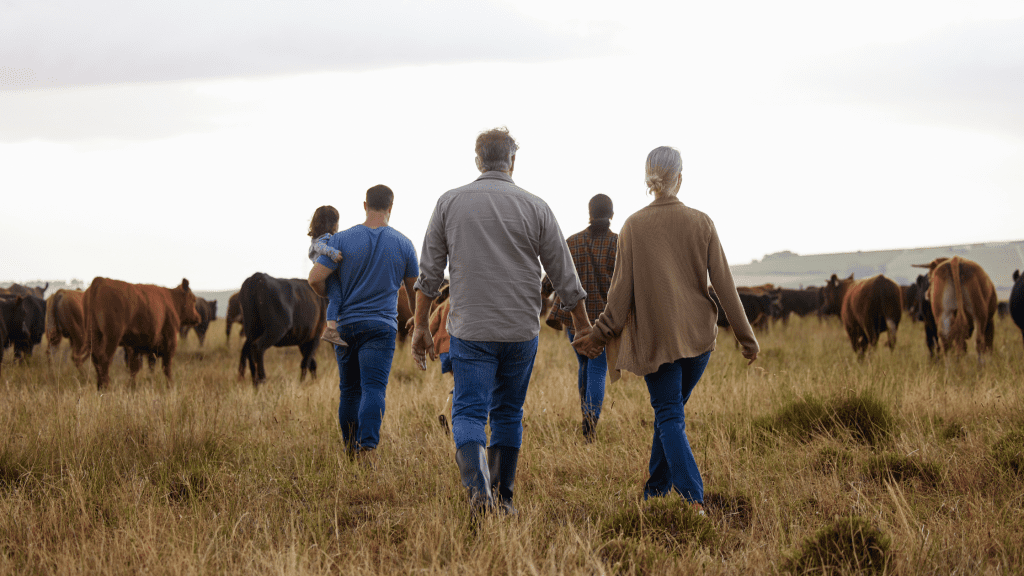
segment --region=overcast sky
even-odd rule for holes
[[[803,254],[1021,240],[1024,228],[1024,3],[1014,2],[771,2],[688,2],[396,1],[392,2],[167,0],[7,1],[0,10],[0,280],[113,278],[173,286],[186,276],[198,290],[232,289],[257,270],[283,277],[306,277],[307,223],[317,205],[332,204],[341,211],[343,228],[361,222],[365,189],[384,182],[397,193],[392,224],[419,246],[437,196],[476,178],[472,144],[480,130],[506,125],[521,144],[514,176],[516,183],[550,202],[566,236],[587,226],[586,202],[597,192],[611,196],[617,209],[612,228],[650,201],[643,186],[643,159],[656,145],[676,146],[685,158],[681,201],[708,213],[715,221],[730,261],[738,265],[784,249]]]

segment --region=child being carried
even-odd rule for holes
[[[338,233],[339,213],[334,207],[327,205],[318,208],[312,217],[308,234],[311,238],[311,243],[307,255],[314,264],[318,256],[323,255],[336,262],[340,262],[343,258],[342,253],[326,244],[333,234]],[[341,304],[330,300],[327,309],[327,326],[322,334],[321,339],[338,346],[344,346],[348,345],[341,337],[336,328],[336,321]],[[337,283],[339,279],[332,273],[326,281],[329,287],[332,282]]]

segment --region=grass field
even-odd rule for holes
[[[980,369],[972,352],[962,360],[929,362],[922,326],[903,319],[895,352],[880,347],[858,363],[837,320],[796,319],[761,336],[762,356],[748,369],[726,331],[687,408],[688,433],[705,481],[708,518],[697,517],[673,498],[642,502],[653,415],[643,380],[629,375],[608,389],[596,443],[582,443],[574,357],[564,336],[544,327],[527,403],[515,502],[520,514],[471,519],[453,459],[454,447],[437,417],[448,410],[451,379],[433,362],[425,373],[415,370],[407,348],[399,348],[392,371],[381,441],[375,465],[347,460],[337,425],[337,369],[326,345],[319,350],[320,377],[300,383],[297,348],[271,350],[267,356],[268,382],[258,390],[237,378],[239,337],[225,344],[222,320],[212,325],[203,349],[193,335],[179,346],[172,384],[145,368],[132,390],[123,363],[114,362],[111,388],[98,394],[91,363],[79,374],[66,356],[47,364],[44,343],[25,366],[4,362],[0,396],[0,573],[515,574],[818,573],[831,564],[841,573],[920,574],[1007,574],[1024,572],[1024,346],[1013,322],[997,319],[996,351]]]

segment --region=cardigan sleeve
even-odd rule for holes
[[[759,351],[759,346],[742,306],[725,254],[713,223],[711,223],[711,232],[708,248],[708,268],[709,278],[720,301],[726,316],[736,338],[745,350]]]
[[[604,344],[621,333],[625,325],[629,314],[633,307],[634,291],[634,285],[633,264],[631,246],[631,225],[627,219],[617,238],[613,271],[605,308],[596,322],[593,337],[598,342]]]

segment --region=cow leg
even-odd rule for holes
[[[48,364],[52,361],[52,355],[60,345],[62,341],[62,335],[59,330],[55,330],[52,334],[47,334],[48,345],[46,351]]]
[[[93,331],[91,335],[91,353],[92,361],[97,373],[97,389],[101,390],[108,386],[109,382],[109,369],[121,337],[121,333],[111,334],[109,338],[99,331]]]
[[[240,381],[244,379],[245,372],[247,361],[250,367],[250,371],[254,373],[254,370],[250,356],[250,344],[247,338],[243,343],[240,356],[238,368],[238,380]]]
[[[302,360],[300,366],[300,382],[304,380],[308,368],[313,379],[316,380],[316,365],[315,354],[319,345],[319,338],[305,342],[298,346],[302,355]]]
[[[165,376],[169,384],[173,381],[172,374],[172,361],[174,350],[169,350],[171,351],[166,351],[162,354],[161,359],[162,368]]]
[[[890,350],[894,350],[896,345],[898,324],[890,319],[886,319],[887,333],[887,346]]]
[[[136,383],[136,377],[142,366],[142,355],[132,347],[124,346],[126,364],[129,371],[129,385],[134,387]]]

